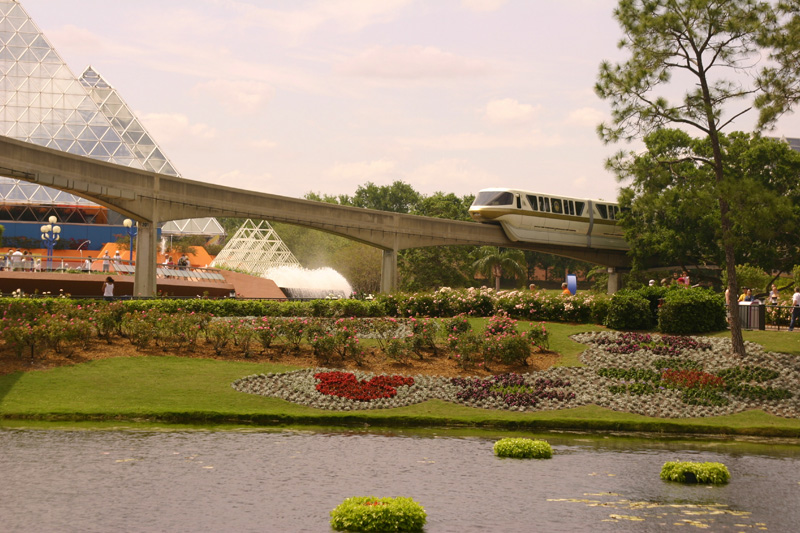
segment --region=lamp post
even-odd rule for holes
[[[49,224],[41,226],[41,238],[47,250],[47,267],[48,271],[52,271],[52,260],[54,247],[56,243],[60,238],[60,233],[61,229],[60,226],[56,225],[57,217],[51,215],[48,220]]]
[[[137,231],[132,220],[126,218],[123,222],[127,232],[130,240],[129,253],[129,263],[132,264],[133,241],[133,237],[137,235]]]

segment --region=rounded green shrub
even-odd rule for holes
[[[493,450],[495,455],[499,457],[545,459],[552,457],[552,449],[549,443],[545,441],[525,438],[503,438],[494,443]]]
[[[727,326],[725,305],[723,296],[706,289],[692,288],[668,291],[665,295],[664,301],[659,313],[658,328],[662,333],[681,334],[703,333],[724,330]]]
[[[728,483],[730,479],[730,474],[726,466],[721,463],[713,462],[668,462],[663,465],[660,475],[661,480],[674,481],[685,483],[699,483],[722,484]]]
[[[377,498],[370,496],[364,497],[353,497],[345,499],[341,504],[331,511],[331,527],[337,531],[377,532],[410,531],[422,531],[428,517],[423,507],[412,499],[407,497],[386,498]]]
[[[612,296],[605,321],[605,325],[610,328],[618,330],[646,330],[650,329],[655,325],[651,313],[648,300],[636,292],[623,290],[616,293]]]

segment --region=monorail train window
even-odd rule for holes
[[[566,202],[567,208],[567,212],[570,216],[575,214],[575,209],[574,202],[570,200]]]
[[[527,195],[527,199],[533,211],[538,211],[538,206],[537,197],[532,195]]]
[[[546,212],[550,212],[550,199],[545,197],[539,197],[539,211]]]
[[[472,205],[479,206],[491,206],[514,205],[514,197],[512,193],[505,191],[483,191],[478,194]]]
[[[585,202],[575,202],[576,212],[575,214],[578,216],[582,216],[583,211],[585,206]]]
[[[609,212],[609,218],[613,220],[616,220],[619,208],[616,206],[608,206]]]
[[[555,199],[555,198],[551,200],[552,212],[554,213],[558,213],[558,214],[562,213],[562,201],[559,199]]]
[[[608,206],[601,204],[596,204],[597,209],[600,215],[603,219],[607,219],[608,217],[608,213],[607,208]]]

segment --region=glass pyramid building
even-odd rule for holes
[[[282,241],[268,222],[264,221],[254,222],[248,219],[227,242],[225,246],[216,257],[211,266],[230,268],[237,270],[242,270],[254,275],[263,276],[270,268],[286,266],[300,266],[299,262]]]
[[[0,0],[0,135],[87,157],[167,175],[181,176],[116,90],[91,66],[77,79],[24,9],[18,0]],[[53,214],[61,221],[86,224],[99,223],[121,223],[121,216],[78,196],[16,179],[0,176],[0,219],[25,222],[44,221]],[[299,263],[267,222],[248,223],[238,231],[228,252],[228,262],[252,272],[261,272],[267,267]],[[215,235],[225,232],[215,218],[170,221],[165,225],[167,234],[176,235],[192,234]]]
[[[114,88],[89,66],[79,79],[72,72],[17,0],[0,0],[0,134],[47,147],[131,167],[177,176],[177,171]],[[0,200],[17,203],[93,206],[92,202],[70,194],[2,176],[0,180]]]

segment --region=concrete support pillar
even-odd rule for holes
[[[380,292],[385,293],[390,293],[396,290],[397,286],[398,269],[397,266],[397,250],[384,250],[382,258],[382,266]]]
[[[155,222],[139,222],[137,230],[137,238],[136,256],[134,280],[134,296],[143,297],[151,297],[156,295],[157,285],[156,277],[157,265],[157,227]]]
[[[609,295],[613,294],[620,289],[620,275],[614,267],[608,267],[608,291],[607,291]]]

